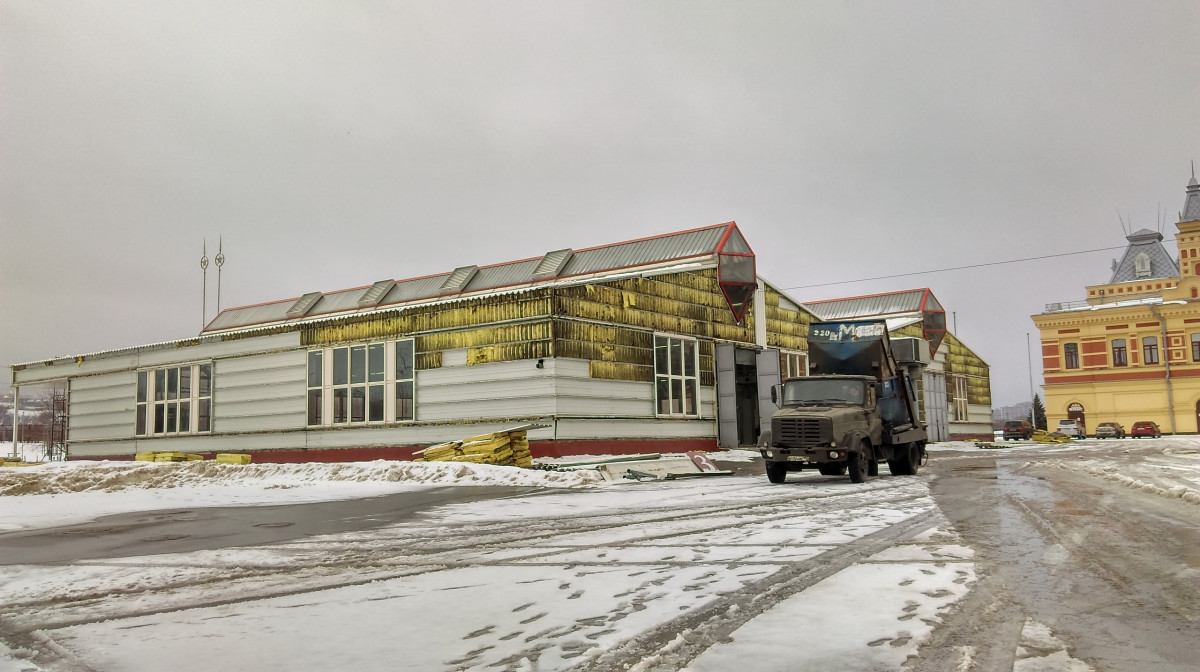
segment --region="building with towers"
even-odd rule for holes
[[[1174,256],[1165,244],[1162,232],[1143,229],[1127,235],[1127,247],[1120,260],[1113,260],[1109,282],[1085,287],[1086,300],[1047,304],[1045,312],[1031,317],[1040,331],[1047,419],[1052,427],[1061,419],[1074,418],[1083,421],[1089,432],[1100,422],[1118,422],[1126,426],[1139,421],[1155,421],[1165,433],[1200,433],[1200,185],[1193,171],[1176,227]]]

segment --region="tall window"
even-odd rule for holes
[[[808,374],[808,359],[807,354],[803,353],[781,351],[781,371],[785,380],[789,378],[807,376]]]
[[[1143,364],[1159,364],[1158,344],[1156,337],[1146,337],[1142,339],[1143,351]]]
[[[1070,369],[1079,369],[1079,357],[1078,344],[1072,343],[1064,344],[1064,356],[1065,368]]]
[[[410,339],[401,341],[351,345],[314,350],[308,353],[308,376],[307,425],[322,426],[384,422],[394,420],[410,420],[414,419],[413,368],[413,343]]]
[[[414,397],[414,347],[412,339],[395,342],[395,414],[396,420],[411,420],[415,418]]]
[[[951,404],[953,411],[955,421],[964,422],[969,421],[968,396],[968,381],[966,377],[960,376],[947,376],[952,380],[951,391]]]
[[[1194,362],[1200,362],[1200,333],[1193,333],[1191,336],[1191,345],[1192,357]]]
[[[211,432],[212,364],[206,363],[138,371],[136,384],[135,435],[144,436]]]
[[[656,335],[654,341],[656,414],[662,416],[699,416],[698,391],[698,350],[695,339]]]
[[[1128,365],[1126,342],[1124,339],[1114,339],[1112,342],[1112,366],[1117,367],[1123,367]]]

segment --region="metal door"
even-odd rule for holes
[[[946,378],[944,373],[926,371],[924,375],[925,401],[927,431],[930,442],[943,441],[948,438],[948,403],[946,385]]]
[[[779,409],[771,400],[771,388],[781,383],[780,360],[780,352],[775,349],[766,349],[758,352],[756,356],[758,391],[758,401],[760,432],[766,432],[771,426],[771,418]]]
[[[718,443],[720,447],[730,449],[738,447],[737,417],[736,410],[735,353],[735,346],[731,343],[717,343],[715,350],[718,432]]]

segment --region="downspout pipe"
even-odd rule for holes
[[[1169,348],[1166,322],[1164,317],[1158,312],[1153,304],[1146,304],[1150,311],[1159,322],[1161,327],[1162,347],[1163,360],[1165,368],[1165,377],[1168,405],[1168,411],[1172,435],[1176,433],[1175,411],[1173,399],[1171,372],[1169,361],[1169,356],[1170,352]]]

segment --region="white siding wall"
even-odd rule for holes
[[[81,363],[69,358],[54,360],[50,366],[42,364],[29,364],[25,369],[14,373],[16,385],[109,373],[114,373],[148,367],[156,367],[291,348],[297,348],[301,345],[299,332],[288,333],[227,341],[213,340],[192,346],[177,348],[170,344],[151,346],[116,353],[85,356]]]
[[[446,366],[446,360],[460,361],[443,356],[443,367],[416,372],[416,420],[421,421],[447,421],[483,418],[509,418],[551,416],[555,413],[555,378],[557,365],[555,359],[544,359],[544,368],[536,369],[536,360],[482,364],[471,366],[462,365]]]
[[[70,380],[68,440],[108,439],[133,436],[135,429],[136,413],[135,409],[136,375],[132,370],[75,379]]]
[[[283,352],[215,360],[213,376],[213,430],[220,433],[289,429],[303,429],[306,421],[305,397],[307,393],[306,370],[306,350]]]

